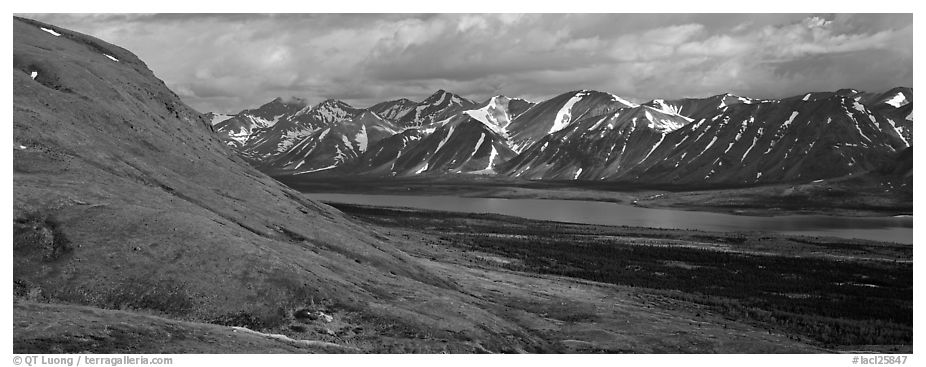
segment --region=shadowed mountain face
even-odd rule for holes
[[[17,294],[44,301],[83,304],[102,308],[139,309],[184,319],[254,327],[276,326],[288,312],[312,304],[336,313],[350,312],[391,327],[420,330],[438,327],[420,320],[440,317],[442,333],[487,337],[517,328],[471,305],[469,297],[456,292],[450,284],[371,232],[346,219],[339,211],[306,198],[252,168],[228,149],[205,118],[185,105],[138,58],[126,50],[91,37],[41,23],[18,18],[14,20],[13,172],[14,200],[14,280]],[[333,109],[309,109],[313,119],[337,115]],[[392,302],[395,297],[429,298],[428,304]],[[366,119],[353,130],[375,130]]]
[[[507,173],[515,176],[554,179],[572,179],[576,178],[663,182],[688,184],[709,183],[736,183],[747,184],[818,179],[868,171],[880,166],[897,152],[908,145],[894,125],[883,117],[877,117],[863,105],[846,97],[835,95],[828,98],[811,101],[772,101],[728,104],[712,117],[694,121],[671,112],[684,109],[658,110],[648,106],[620,110],[612,114],[588,118],[550,136],[510,162]],[[703,114],[695,109],[692,116]]]

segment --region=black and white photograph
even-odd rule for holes
[[[14,365],[194,365],[182,355],[405,354],[554,354],[833,355],[833,365],[879,364],[914,365],[913,148],[914,14],[849,12],[833,3],[828,13],[711,12],[639,13],[556,11],[536,13],[522,2],[519,13],[469,5],[464,12],[381,11],[381,7],[289,12],[12,12],[12,43],[11,192],[11,359]]]

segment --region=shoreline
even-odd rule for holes
[[[441,195],[470,198],[565,200],[614,203],[652,209],[664,209],[727,214],[756,217],[771,217],[793,215],[816,215],[836,217],[882,217],[913,216],[912,199],[908,201],[894,193],[860,193],[858,197],[833,197],[832,190],[848,191],[852,188],[839,187],[839,183],[827,185],[817,183],[721,188],[711,190],[695,187],[687,189],[683,187],[672,188],[622,184],[609,187],[604,183],[578,183],[574,186],[561,182],[523,181],[507,181],[495,179],[464,180],[416,178],[380,179],[365,177],[341,177],[311,178],[288,176],[274,176],[278,181],[304,194],[319,193],[426,196]]]

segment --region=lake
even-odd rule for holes
[[[847,217],[816,215],[791,215],[763,217],[667,209],[645,208],[622,204],[606,202],[570,200],[536,199],[477,198],[437,195],[387,195],[320,193],[305,193],[311,198],[327,202],[472,213],[488,213],[514,216],[531,219],[602,225],[619,225],[674,229],[693,229],[724,232],[755,231],[816,236],[830,236],[844,238],[855,238],[913,244],[913,220],[912,216],[892,217]]]

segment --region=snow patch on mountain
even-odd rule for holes
[[[446,134],[439,143],[435,151],[436,152],[440,151],[441,149],[446,143],[450,138],[453,133],[455,126],[456,125],[448,125],[448,130]]]
[[[40,29],[57,37],[61,36],[61,34],[51,29],[43,27],[40,27]]]
[[[478,151],[479,147],[483,144],[485,137],[485,133],[480,133],[480,137],[472,150],[471,157],[475,156],[475,155]]]
[[[613,101],[615,101],[626,105],[632,108],[638,107],[638,105],[625,99],[621,98],[621,97],[614,94],[608,93]]]
[[[899,92],[890,99],[885,101],[885,103],[886,103],[897,108],[901,107],[909,103],[904,94],[900,92]]]
[[[547,133],[552,133],[561,130],[567,126],[571,119],[571,108],[589,94],[587,91],[580,91],[570,98],[562,108],[558,111],[551,128]]]
[[[213,113],[211,116],[212,117],[211,122],[212,125],[215,125],[221,122],[229,119],[234,117],[234,115],[220,114]]]
[[[680,115],[681,110],[680,106],[671,105],[667,103],[664,99],[657,99],[652,102],[659,107],[657,108],[665,112]]]
[[[748,98],[737,96],[736,97],[741,103],[746,104],[750,104],[754,103],[754,100]]]
[[[299,171],[293,173],[295,174],[303,174],[317,172],[327,170],[329,170],[337,167],[337,165],[331,165],[326,167],[315,169],[303,171]]]
[[[797,111],[793,111],[789,118],[782,124],[780,130],[784,130],[788,128],[789,126],[799,114],[799,112]]]
[[[741,158],[740,163],[743,163],[745,159],[751,151],[755,146],[758,140],[761,135],[761,131],[762,129],[760,128],[758,133],[754,136],[752,142],[750,146],[745,152]]]
[[[277,145],[277,152],[281,153],[286,151],[290,149],[296,142],[301,140],[305,137],[313,134],[316,130],[309,129],[307,130],[299,130],[287,131],[282,135],[278,144]],[[320,141],[330,132],[330,128],[326,128],[320,135],[317,140]]]
[[[642,164],[663,142],[666,136],[666,134],[661,134],[659,141],[655,144],[652,147],[646,155],[640,160],[639,164]]]
[[[361,125],[361,130],[356,134],[355,139],[358,144],[358,150],[361,152],[365,152],[368,147],[368,138],[366,129],[366,125]]]
[[[485,124],[489,124],[489,114],[484,107],[481,109],[464,111],[464,113],[477,120]]]
[[[897,125],[892,119],[888,118],[887,117],[887,122],[888,122],[892,129],[896,134],[904,143],[906,147],[910,146],[909,142],[903,137],[903,135]]]
[[[415,174],[419,174],[427,170],[429,165],[429,162],[425,162],[425,163],[421,168],[416,171],[415,170]]]
[[[609,118],[607,117],[609,116],[605,115],[594,124],[589,130],[594,130],[598,129],[601,124],[606,120]],[[613,124],[609,127],[613,128]]]
[[[664,133],[672,132],[679,129],[684,126],[684,125],[693,121],[692,119],[684,116],[657,109],[647,106],[643,106],[644,115],[649,122],[649,127],[654,130]],[[670,118],[665,118],[665,114],[671,114],[685,122],[678,121]],[[650,110],[657,113],[655,116]]]
[[[709,144],[705,147],[701,153],[703,154],[706,151],[717,141],[718,137],[714,136]],[[700,157],[700,154],[699,155]]]

